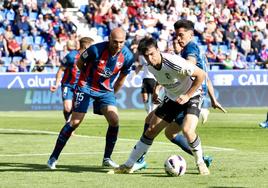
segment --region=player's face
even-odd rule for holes
[[[181,52],[182,48],[179,43],[178,38],[176,38],[173,40],[173,45],[174,51],[177,55],[178,54]]]
[[[113,54],[113,55],[119,52],[123,48],[125,41],[125,36],[114,36],[116,37],[111,37],[110,40],[110,49]]]
[[[153,66],[159,65],[161,62],[161,58],[160,51],[156,48],[152,46],[151,48],[150,46],[144,54],[144,58],[146,59],[147,63]]]
[[[192,30],[187,30],[184,28],[178,28],[180,29],[176,29],[175,31],[178,41],[178,42],[182,48],[184,47],[192,40],[193,32]]]

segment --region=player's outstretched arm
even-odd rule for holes
[[[207,78],[208,92],[209,96],[211,100],[211,103],[212,107],[216,109],[217,108],[223,112],[225,113],[227,112],[221,105],[217,100],[215,96],[214,89],[212,84],[209,78]]]
[[[56,74],[56,78],[55,85],[51,85],[50,87],[50,91],[53,92],[55,92],[57,89],[59,85],[62,78],[62,75],[65,69],[65,68],[66,67],[60,66]]]
[[[120,73],[120,74],[114,85],[114,93],[117,93],[123,85],[125,80],[127,76],[126,74]]]

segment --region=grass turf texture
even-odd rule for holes
[[[213,156],[213,163],[210,176],[198,176],[193,158],[182,151],[168,141],[162,133],[155,141],[146,158],[149,168],[130,175],[109,175],[107,169],[101,167],[107,124],[102,116],[93,115],[90,111],[81,125],[76,131],[77,136],[71,137],[59,159],[56,172],[47,169],[46,162],[54,146],[58,132],[63,125],[63,115],[60,111],[46,112],[0,112],[0,187],[84,187],[147,187],[206,187],[268,187],[268,129],[261,129],[257,124],[266,118],[267,108],[229,108],[227,114],[220,113],[219,111],[211,110],[208,121],[205,125],[198,125],[198,132],[201,138],[205,154]],[[142,110],[120,110],[120,129],[119,138],[112,158],[119,163],[123,163],[127,158],[132,148],[140,136],[143,129],[144,118],[147,114]],[[163,163],[170,154],[178,154],[184,157],[187,163],[187,170],[185,175],[181,177],[169,177],[164,173]]]

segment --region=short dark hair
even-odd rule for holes
[[[157,43],[155,39],[151,37],[144,37],[144,38],[140,40],[138,47],[139,54],[140,53],[144,55],[145,53],[148,49],[148,48],[153,47],[158,48],[157,45]]]
[[[94,42],[94,40],[92,38],[88,37],[84,37],[79,40],[80,48],[86,49],[88,45],[92,45]]]
[[[193,32],[194,28],[194,23],[192,21],[183,19],[182,20],[178,20],[178,21],[174,23],[174,28],[175,30],[181,28],[185,28],[187,30],[192,30]]]

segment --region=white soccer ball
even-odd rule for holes
[[[164,164],[165,172],[170,176],[181,176],[185,174],[186,170],[186,163],[185,159],[181,156],[177,155],[170,155],[166,160]]]

